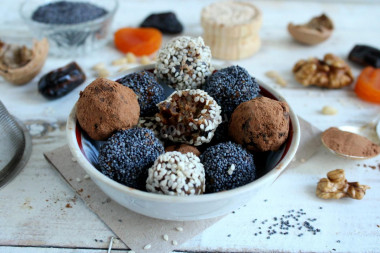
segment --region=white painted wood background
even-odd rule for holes
[[[319,160],[313,160],[294,170],[288,171],[269,189],[253,199],[247,206],[230,215],[182,246],[179,250],[184,251],[239,252],[308,251],[321,252],[380,252],[380,246],[380,188],[380,169],[373,170],[363,165],[380,165],[379,158],[361,163],[333,157],[324,150],[318,150]],[[122,56],[113,48],[111,40],[108,46],[85,57],[66,59],[49,57],[40,75],[29,84],[18,88],[0,80],[0,98],[12,114],[22,120],[31,130],[33,137],[33,151],[30,161],[16,179],[0,191],[0,252],[65,252],[104,252],[112,233],[84,204],[46,161],[41,154],[66,144],[64,128],[65,120],[84,85],[79,87],[68,95],[55,101],[47,101],[37,92],[37,81],[42,74],[75,60],[83,67],[89,79],[93,78],[90,68],[96,63],[103,62],[114,72],[118,69],[111,66],[111,61]],[[340,90],[324,90],[317,88],[304,88],[295,81],[291,73],[292,67],[297,60],[315,56],[322,58],[325,53],[331,52],[345,59],[354,44],[367,44],[379,47],[380,37],[379,1],[253,1],[263,11],[263,25],[261,31],[262,47],[258,53],[249,59],[232,62],[248,69],[251,74],[279,90],[298,114],[322,130],[331,126],[348,125],[365,125],[380,116],[380,106],[365,102],[357,98],[353,90],[354,85]],[[201,8],[213,1],[191,1],[126,1],[120,0],[120,5],[113,24],[113,31],[122,26],[137,26],[149,13],[170,10],[175,11],[185,26],[184,34],[201,35],[202,31],[199,20]],[[255,218],[259,220],[281,215],[289,209],[307,209],[309,217],[316,217],[322,232],[316,236],[308,235],[300,238],[293,234],[288,237],[279,236],[268,239],[253,236],[258,227],[250,222]],[[363,200],[323,201],[315,198],[312,192],[317,182],[327,171],[339,167],[347,169],[347,177],[372,186]],[[327,13],[333,20],[336,28],[331,38],[324,43],[313,47],[300,45],[292,40],[286,29],[288,22],[301,23],[323,12]],[[7,41],[22,41],[30,36],[18,13],[20,0],[0,2],[0,39]],[[288,81],[288,87],[282,88],[264,75],[268,70],[275,70]],[[325,104],[339,109],[336,116],[322,115],[320,111]],[[126,246],[117,241],[113,248],[125,252]],[[363,68],[350,63],[356,77]],[[214,61],[215,64],[229,64],[221,61]],[[65,207],[69,203],[73,208]]]

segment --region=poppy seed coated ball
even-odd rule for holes
[[[253,155],[237,144],[232,142],[224,142],[208,148],[202,153],[200,159],[204,166],[206,175],[206,193],[220,192],[221,191],[230,190],[247,184],[255,180],[256,176],[256,169],[254,163],[254,159]]]
[[[258,96],[260,90],[259,86],[253,77],[250,76],[246,69],[239,66],[231,66],[217,71],[211,75],[203,86],[203,89],[212,97],[213,97],[222,108],[222,113],[227,115],[229,117],[237,106],[243,102],[250,100]]]
[[[145,182],[147,178],[149,166],[152,166],[157,157],[164,152],[164,148],[160,141],[156,138],[151,130],[143,128],[133,128],[126,130],[118,131],[107,140],[101,147],[99,153],[99,171],[110,178],[125,185],[136,189],[145,190]]]
[[[138,102],[140,106],[140,110],[141,116],[153,116],[158,110],[156,105],[164,99],[164,90],[162,86],[158,83],[154,75],[147,71],[142,71],[130,74],[129,74],[115,81],[133,90],[137,94],[138,98]]]

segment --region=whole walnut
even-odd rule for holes
[[[311,58],[307,60],[301,60],[296,63],[293,68],[293,72],[296,80],[300,83],[305,86],[314,85],[321,87],[333,89],[341,88],[345,86],[349,85],[354,81],[354,77],[350,68],[343,60],[338,57],[330,53],[325,55],[323,61],[316,58]]]

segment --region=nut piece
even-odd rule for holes
[[[350,197],[354,199],[358,199],[359,200],[363,198],[365,194],[367,189],[370,189],[370,187],[366,185],[361,185],[357,182],[347,182],[344,171],[343,169],[337,169],[327,173],[327,178],[322,178],[318,183],[316,191],[316,195],[321,198],[326,199],[339,199],[345,197]]]
[[[311,58],[307,60],[301,60],[296,63],[293,68],[293,72],[296,80],[304,86],[315,85],[320,87],[334,89],[341,88],[350,84],[353,82],[354,78],[353,74],[349,66],[341,59],[330,53],[325,55],[323,61],[316,58]]]
[[[338,110],[335,108],[331,106],[324,106],[321,111],[322,114],[327,115],[334,115],[338,113]]]
[[[43,66],[45,62],[48,53],[49,47],[48,40],[45,38],[40,41],[35,41],[32,49],[26,48],[28,47],[11,44],[6,44],[0,41],[0,75],[4,77],[4,79],[13,84],[18,85],[26,84],[30,81],[39,73]]]
[[[294,39],[301,43],[311,45],[317,44],[322,42],[329,38],[334,28],[333,23],[329,17],[324,14],[320,15],[322,16],[315,17],[311,19],[308,23],[300,25],[295,25],[291,23],[288,24],[288,32],[292,35]]]

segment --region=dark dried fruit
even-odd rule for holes
[[[167,12],[165,13],[160,13],[152,14],[145,19],[141,24],[140,27],[150,27],[155,28],[159,30],[163,33],[170,34],[177,34],[182,32],[183,30],[183,26],[179,21],[176,16],[175,13],[171,12]]]
[[[49,99],[53,99],[61,97],[67,94],[81,84],[86,80],[86,76],[82,70],[76,62],[72,62],[67,65],[63,67],[59,68],[48,73],[41,78],[38,84],[38,89],[41,94],[45,97]]]
[[[351,51],[349,54],[348,58],[352,61],[364,66],[368,66],[368,65],[372,66],[376,68],[380,68],[380,50],[376,49],[376,48],[364,45],[355,45],[355,46]]]

